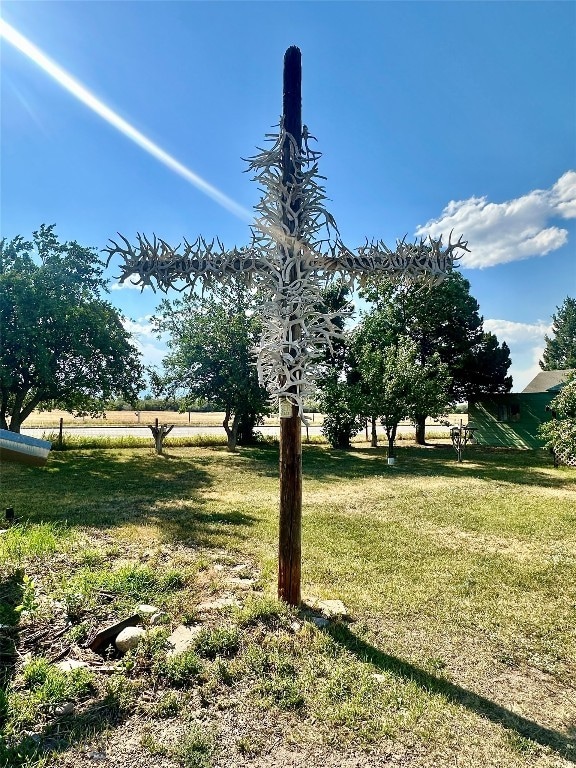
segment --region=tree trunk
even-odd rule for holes
[[[19,393],[15,396],[10,415],[10,424],[9,428],[11,432],[20,433],[21,424],[23,420],[21,416],[21,409],[24,401],[25,393]]]
[[[371,419],[371,447],[377,447],[378,443],[377,434],[377,419],[373,416]]]
[[[10,422],[10,426],[5,427],[11,431],[20,434],[21,422],[19,418],[13,415],[12,414]]]
[[[415,417],[416,437],[416,443],[419,445],[425,445],[425,429],[426,415],[419,415]]]
[[[394,458],[394,445],[396,437],[397,431],[397,424],[393,424],[392,426],[386,426],[386,432],[388,440],[388,458]]]
[[[227,437],[227,450],[230,452],[236,452],[238,428],[240,421],[240,414],[234,414],[232,421],[232,426],[230,426],[231,411],[227,408],[223,424]]]
[[[1,391],[0,414],[0,429],[8,430],[8,423],[6,418],[8,407],[8,393],[3,386],[0,390]]]

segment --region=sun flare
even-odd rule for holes
[[[77,99],[125,136],[220,205],[239,218],[250,223],[253,221],[253,214],[247,209],[237,203],[180,162],[143,134],[98,98],[88,89],[52,60],[7,22],[0,18],[0,38],[11,44],[32,61]]]

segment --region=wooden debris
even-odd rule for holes
[[[96,652],[102,649],[114,641],[120,632],[127,627],[134,627],[141,623],[141,618],[139,614],[135,614],[123,620],[112,624],[99,631],[87,642],[86,646]]]

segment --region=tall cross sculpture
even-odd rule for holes
[[[278,133],[267,135],[273,146],[250,159],[249,168],[265,193],[255,208],[258,215],[251,229],[251,245],[227,251],[220,242],[207,242],[202,238],[173,247],[155,236],[151,240],[138,233],[135,247],[121,234],[122,245],[112,240],[106,250],[110,259],[117,254],[121,259],[121,282],[131,277],[136,285],[156,285],[163,291],[173,288],[232,284],[239,279],[259,285],[265,297],[259,308],[262,330],[257,356],[258,376],[280,405],[280,499],[278,597],[294,607],[300,604],[302,483],[301,434],[304,401],[313,391],[313,365],[342,333],[334,321],[341,314],[323,311],[323,289],[337,276],[350,287],[378,273],[436,283],[449,272],[468,244],[461,239],[444,247],[441,238],[414,242],[398,241],[393,252],[381,241],[370,241],[353,252],[341,242],[334,219],[326,210],[324,188],[317,182],[319,153],[309,147],[311,137],[301,119],[301,52],[293,46],[284,53],[283,112]]]

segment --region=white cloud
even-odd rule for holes
[[[168,352],[166,345],[166,337],[158,338],[150,322],[151,316],[149,315],[133,320],[126,318],[122,320],[124,328],[131,334],[134,346],[139,350],[142,355],[142,361],[145,366],[162,367],[162,361]]]
[[[123,327],[136,338],[145,337],[157,339],[157,337],[150,322],[151,316],[147,315],[134,321],[128,318],[123,319]]]
[[[110,291],[134,290],[138,290],[139,292],[146,291],[153,291],[152,287],[147,285],[143,287],[135,284],[129,280],[124,281],[126,282],[113,282],[110,286]]]
[[[510,371],[513,377],[513,392],[521,392],[535,377],[542,370],[539,364],[544,351],[544,345],[533,347],[528,354],[517,356],[517,363],[513,364]]]
[[[151,366],[157,368],[162,369],[162,363],[163,359],[167,354],[167,349],[159,343],[155,344],[151,343],[146,343],[134,338],[133,341],[136,347],[142,355],[142,364],[147,367]]]
[[[496,319],[484,320],[483,326],[485,330],[491,332],[497,336],[500,342],[505,341],[510,347],[510,344],[531,344],[535,342],[543,343],[544,335],[551,333],[551,324],[540,321],[536,323],[525,323]]]
[[[460,262],[462,266],[470,268],[482,268],[538,256],[543,256],[561,247],[567,242],[568,234],[567,230],[551,224],[553,219],[576,219],[576,171],[568,171],[548,190],[534,190],[521,197],[501,203],[491,203],[484,197],[472,197],[466,200],[452,201],[445,207],[439,218],[430,220],[416,229],[416,236],[421,237],[429,235],[436,237],[443,235],[446,240],[451,230],[457,235],[462,234],[468,241],[471,253],[465,254]]]

